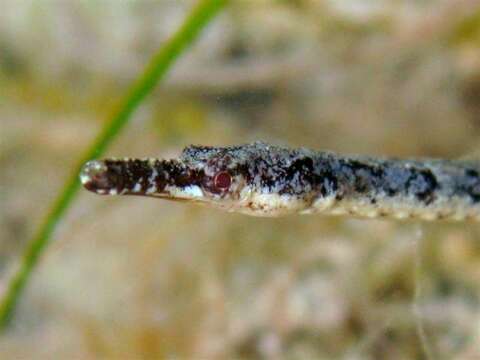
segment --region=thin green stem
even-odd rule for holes
[[[55,228],[66,212],[78,192],[80,185],[78,178],[78,174],[83,163],[102,154],[118,135],[128,122],[134,112],[145,98],[155,87],[168,71],[175,61],[188,46],[193,43],[200,33],[214,16],[227,4],[228,0],[200,0],[198,4],[191,12],[177,32],[162,46],[133,85],[116,111],[81,159],[46,217],[45,222],[41,225],[25,251],[18,270],[11,279],[0,305],[0,328],[4,329],[11,319],[22,292],[32,272],[50,241]]]

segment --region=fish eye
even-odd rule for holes
[[[220,171],[222,172],[219,172],[215,175],[213,180],[214,184],[215,187],[220,190],[225,190],[229,188],[231,184],[232,181],[231,177],[229,173],[225,171]]]

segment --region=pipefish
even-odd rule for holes
[[[85,164],[80,174],[80,180],[86,189],[101,195],[136,195],[199,203],[233,212],[240,212],[248,215],[274,217],[298,213],[303,214],[320,213],[374,218],[379,217],[402,219],[480,221],[480,162],[464,160],[425,159],[401,159],[363,156],[348,156],[325,151],[315,151],[304,148],[293,149],[257,142],[249,144],[227,147],[187,146],[178,158],[166,160],[158,159],[116,159],[92,160]]]

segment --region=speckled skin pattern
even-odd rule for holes
[[[414,218],[426,220],[446,219],[451,220],[480,220],[480,162],[432,159],[405,160],[354,156],[342,156],[329,152],[318,152],[303,148],[293,149],[258,142],[250,144],[228,147],[188,146],[179,158],[170,160],[148,159],[109,159],[101,161],[89,161],[79,176],[86,189],[101,194],[115,195],[120,194],[149,196],[203,203],[230,211],[235,211],[258,216],[278,216],[296,213],[323,213],[367,217]]]

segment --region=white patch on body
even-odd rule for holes
[[[202,190],[199,186],[193,185],[191,185],[183,188],[175,187],[168,187],[166,188],[167,192],[171,195],[172,198],[177,198],[194,199],[203,198],[204,194]]]
[[[91,177],[85,174],[81,174],[80,177],[81,183],[84,185],[90,182],[91,181]]]
[[[156,177],[157,179],[158,174],[157,170],[154,168],[153,167],[152,173],[148,179],[148,181],[150,184],[154,184],[155,182]]]
[[[302,211],[307,205],[304,200],[292,195],[282,194],[282,195],[271,193],[272,194],[250,193],[247,197],[243,197],[238,207],[238,211],[251,215],[270,217],[279,216]],[[242,196],[246,194],[242,192]]]
[[[200,187],[195,185],[191,185],[184,188],[183,189],[183,193],[187,194],[189,197],[196,198],[203,197],[203,192],[200,188]]]
[[[348,213],[348,210],[344,207],[342,205],[331,210],[329,213],[333,215],[344,215]]]
[[[322,212],[333,208],[336,203],[335,196],[331,196],[327,197],[320,196],[315,200],[314,201],[311,207],[312,207],[314,212]],[[343,214],[343,213],[340,208],[338,208],[339,212]],[[337,210],[338,209],[336,207],[335,210]]]
[[[153,185],[146,190],[146,194],[151,194],[156,192],[157,191],[157,187],[154,185]]]

